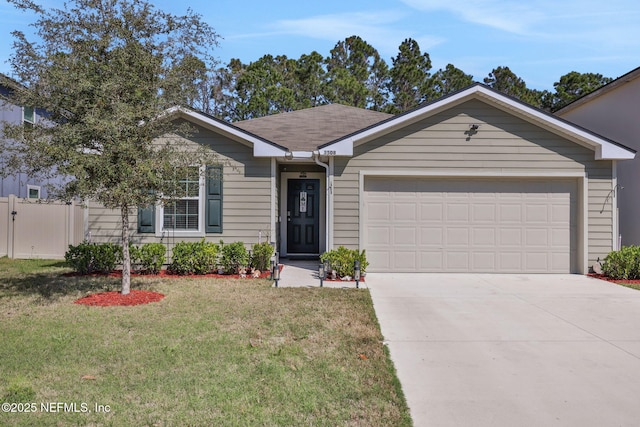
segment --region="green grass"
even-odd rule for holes
[[[617,284],[622,286],[637,290],[640,290],[640,284],[637,283],[614,282]]]
[[[409,413],[382,338],[367,290],[346,289],[272,288],[268,281],[241,280],[133,278],[133,288],[164,292],[165,298],[157,303],[132,307],[90,307],[73,304],[73,300],[94,292],[118,289],[119,279],[99,277],[62,277],[65,267],[56,261],[14,261],[0,258],[0,402],[37,403],[36,413],[0,413],[0,425],[191,426],[219,425],[226,426],[396,426],[411,425]],[[75,403],[79,411],[86,403],[87,413],[64,412],[43,413],[40,406],[42,402]],[[95,404],[109,406],[109,412],[95,412]],[[87,375],[96,379],[82,379]]]

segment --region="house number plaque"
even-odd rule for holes
[[[307,192],[303,192],[300,192],[300,198],[299,196],[300,202],[300,210],[299,208],[300,213],[306,213],[307,211]]]

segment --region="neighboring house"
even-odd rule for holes
[[[397,116],[333,104],[230,124],[197,112],[177,108],[176,115],[199,129],[184,144],[204,144],[229,163],[223,166],[223,178],[185,177],[189,190],[174,210],[159,207],[139,212],[137,226],[132,232],[133,242],[197,240],[256,243],[260,239],[275,242],[282,257],[314,256],[341,245],[368,251],[369,271],[422,272],[583,273],[615,247],[617,225],[615,189],[617,161],[634,158],[634,151],[479,84]],[[119,213],[92,205],[89,210],[89,229],[94,241],[119,240]]]
[[[594,132],[617,141],[635,150],[640,149],[640,67],[639,67],[591,93],[577,100],[556,112],[558,116],[584,127],[588,128]],[[617,174],[619,186],[613,194],[618,197],[619,209],[621,245],[640,245],[640,158],[627,162],[622,162],[617,165]]]
[[[32,107],[16,105],[12,102],[11,95],[11,91],[18,87],[19,83],[0,73],[0,127],[4,122],[13,124],[22,123],[26,126],[32,125],[44,119],[44,111]],[[10,195],[14,195],[21,198],[39,199],[48,197],[47,188],[48,184],[55,184],[63,181],[60,179],[51,179],[42,180],[31,176],[27,171],[6,177],[0,176],[0,197],[6,197]],[[4,137],[0,131],[0,138]]]

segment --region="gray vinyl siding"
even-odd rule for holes
[[[588,184],[588,266],[592,265],[598,257],[602,260],[612,248],[613,240],[611,199],[602,206],[612,188],[612,161],[594,161],[594,151],[567,140],[510,114],[477,100],[472,100],[396,131],[355,147],[353,158],[336,157],[334,172],[334,248],[341,245],[351,248],[358,248],[359,238],[359,170],[376,171],[445,171],[449,169],[469,173],[479,172],[500,174],[531,172],[545,177],[545,172],[586,172]],[[478,133],[469,137],[465,133],[471,124],[479,124]]]
[[[226,242],[243,241],[247,246],[258,242],[258,235],[261,230],[264,236],[269,234],[271,218],[270,214],[271,174],[270,158],[253,158],[253,148],[231,140],[208,130],[199,127],[198,131],[181,143],[188,144],[201,144],[211,148],[218,156],[219,161],[224,164],[223,179],[223,233],[206,233],[206,240],[216,242],[222,239]],[[92,202],[89,217],[89,230],[92,240],[97,242],[110,241],[117,242],[121,240],[120,221],[120,211],[105,209]],[[162,239],[152,234],[137,234],[137,210],[130,214],[131,241],[135,243],[157,242]],[[191,237],[166,237],[161,240],[169,245],[179,241],[200,241],[202,235]]]

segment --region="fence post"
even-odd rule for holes
[[[7,255],[10,259],[14,258],[14,224],[16,216],[16,205],[15,201],[16,199],[15,195],[11,194],[8,197],[8,214],[9,214],[7,219],[8,223],[7,228]]]
[[[66,202],[66,214],[65,216],[67,220],[66,228],[67,226],[66,240],[64,248],[68,248],[68,246],[74,242],[74,231],[75,226],[74,213],[74,206],[73,202]]]

